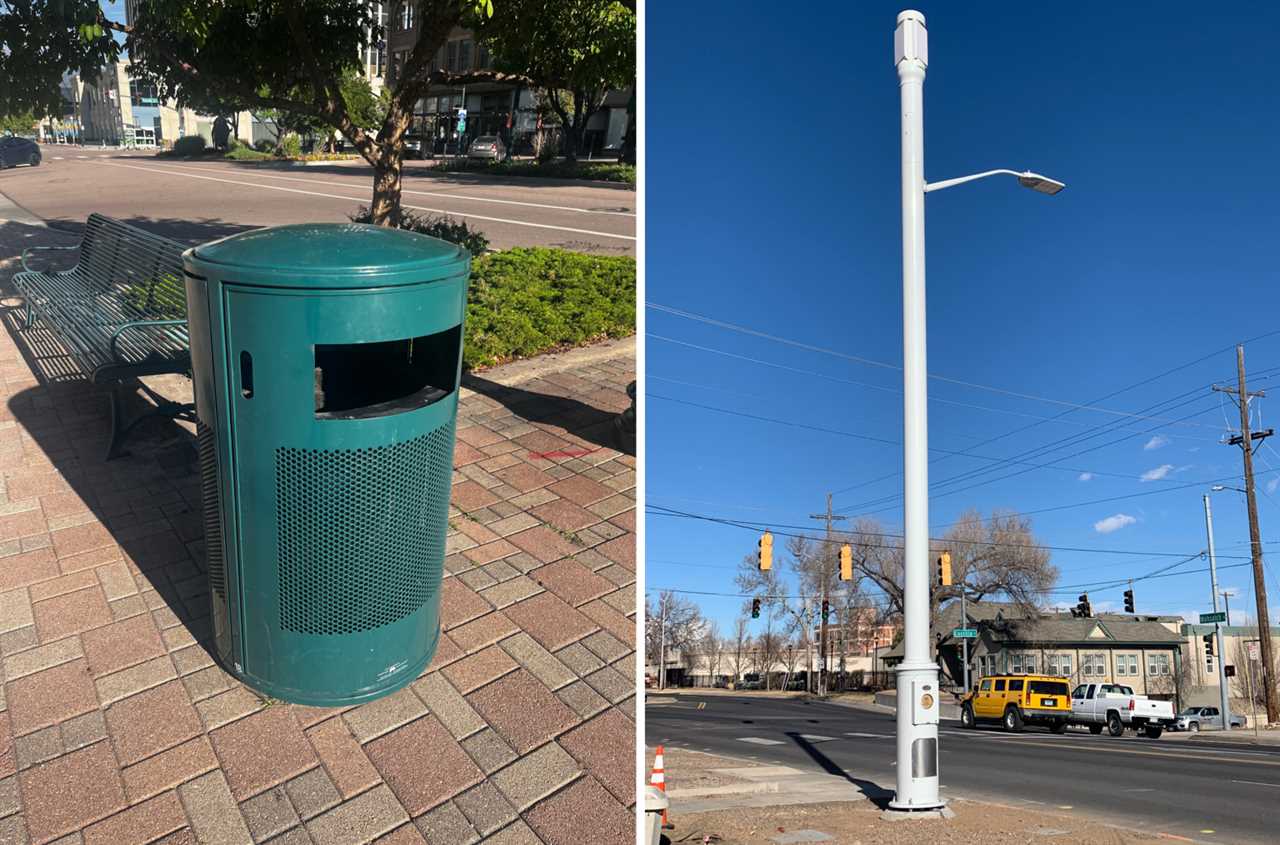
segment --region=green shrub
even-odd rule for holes
[[[164,274],[157,278],[142,282],[136,282],[129,285],[124,292],[125,301],[135,313],[142,315],[149,319],[186,319],[185,283],[182,278],[172,274]]]
[[[224,154],[224,158],[236,161],[251,161],[272,159],[274,156],[268,152],[260,152],[246,146],[238,146],[231,149]]]
[[[281,138],[278,148],[278,153],[283,156],[292,158],[301,156],[301,141],[298,135],[290,133]]]
[[[525,160],[491,163],[485,160],[453,159],[438,162],[433,168],[438,172],[481,172],[507,176],[594,180],[624,183],[634,185],[636,181],[636,166],[604,161],[581,162],[571,163],[563,160],[543,161],[531,161]]]
[[[187,135],[176,140],[173,145],[173,153],[176,155],[199,155],[203,153],[206,147],[205,139],[199,135]]]
[[[474,256],[481,255],[488,249],[489,241],[484,234],[469,227],[465,222],[457,221],[450,217],[416,213],[411,210],[402,209],[399,220],[395,221],[397,227],[438,238],[463,246]],[[372,218],[368,207],[361,206],[348,218],[354,223],[370,223]]]
[[[469,293],[463,366],[472,369],[603,339],[629,336],[635,332],[636,306],[636,263],[632,257],[598,256],[551,248],[520,248],[482,255],[473,261]]]
[[[270,139],[263,138],[254,143],[253,148],[260,152],[273,152],[275,145]]]

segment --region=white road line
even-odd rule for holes
[[[761,745],[782,745],[786,743],[780,741],[767,739],[759,737],[742,737],[737,739],[741,742],[751,743]]]
[[[156,167],[145,167],[108,162],[98,162],[102,165],[136,170],[153,173],[160,172],[177,177],[212,181],[254,188],[336,199],[351,202],[367,201],[367,197],[353,197],[272,185],[268,185],[209,176],[178,172]],[[608,238],[636,241],[636,236],[604,232],[485,216],[454,210],[432,208],[414,205],[402,204],[405,208],[478,220]]]
[[[819,743],[823,742],[834,741],[835,737],[824,736],[820,735],[800,734],[799,738],[811,743]]]
[[[1237,780],[1233,779],[1232,782],[1236,783],[1245,784],[1266,786],[1275,787],[1280,787],[1280,783],[1262,782],[1247,780]]]
[[[402,188],[402,193],[473,202],[485,202],[576,213],[631,217],[636,217],[635,212],[625,212],[589,209],[523,201],[509,200]],[[265,173],[260,174],[263,178],[351,188],[347,183]],[[178,172],[193,174],[194,171],[182,169],[175,165],[156,165],[156,167]],[[227,170],[218,170],[219,173],[232,173]]]
[[[861,732],[845,732],[846,736],[865,738],[893,739],[896,738],[892,735]]]

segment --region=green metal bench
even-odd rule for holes
[[[110,384],[112,432],[106,459],[122,455],[121,444],[138,423],[153,416],[194,420],[194,406],[166,399],[139,382],[157,407],[126,423],[120,381],[145,375],[190,373],[190,353],[182,262],[183,245],[96,213],[88,218],[79,247],[37,247],[25,249],[21,256],[23,271],[13,276],[13,285],[25,300],[27,329],[38,321],[52,331],[94,384]],[[34,253],[80,249],[77,264],[66,270],[35,270],[27,261]]]

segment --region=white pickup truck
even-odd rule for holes
[[[1086,725],[1093,734],[1100,734],[1105,726],[1111,736],[1121,736],[1127,727],[1149,738],[1158,738],[1166,727],[1172,727],[1175,716],[1172,702],[1151,699],[1134,693],[1130,686],[1107,683],[1078,685],[1072,693],[1070,724]]]

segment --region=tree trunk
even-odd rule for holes
[[[371,208],[371,224],[382,226],[397,226],[401,215],[402,169],[403,150],[399,145],[385,146],[374,167],[374,181]]]

